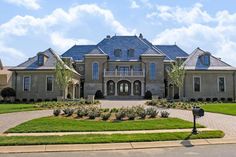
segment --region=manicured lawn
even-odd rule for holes
[[[17,126],[16,127],[9,130],[7,132],[17,133],[38,132],[73,132],[96,131],[111,131],[134,130],[148,130],[169,129],[178,129],[191,128],[193,124],[190,122],[176,118],[167,118],[149,119],[145,120],[125,121],[108,121],[86,120],[81,120],[69,118],[61,117],[45,117],[43,118],[35,119],[24,123]],[[200,125],[197,126],[200,127]]]
[[[210,112],[221,113],[223,114],[232,115],[236,116],[236,103],[209,103],[211,104],[202,105],[202,107],[205,111]]]
[[[179,140],[195,139],[212,138],[220,138],[224,136],[224,133],[221,131],[203,131],[196,135],[191,135],[191,133],[187,132],[163,133],[159,133],[137,134],[123,134],[101,135],[96,134],[86,135],[77,135],[55,136],[35,136],[37,137],[29,136],[16,136],[10,137],[4,136],[0,136],[0,145],[29,145],[50,144],[79,144],[100,143],[110,143],[131,142],[145,142],[158,141]]]
[[[0,104],[0,114],[4,113],[19,112],[26,111],[39,110],[39,108],[35,107],[34,104]]]

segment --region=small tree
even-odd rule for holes
[[[176,61],[178,62],[172,63],[172,67],[170,71],[169,70],[168,75],[172,84],[173,84],[173,88],[174,86],[174,85],[178,87],[179,89],[179,96],[180,94],[181,89],[183,86],[185,74],[185,70],[183,64],[184,63],[180,61]]]
[[[62,62],[58,61],[56,64],[56,70],[55,68],[56,77],[56,81],[58,85],[59,85],[63,92],[63,99],[66,99],[66,92],[65,94],[66,88],[67,88],[69,84],[72,79],[72,71],[70,69],[66,68],[66,65]]]

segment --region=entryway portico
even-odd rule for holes
[[[144,79],[138,80],[134,79],[128,79],[122,78],[124,79],[119,79],[115,78],[117,79],[105,79],[104,82],[104,96],[144,96],[144,90],[145,92],[144,85]]]

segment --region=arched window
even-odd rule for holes
[[[93,63],[92,66],[92,79],[95,80],[99,80],[99,67],[98,63]]]
[[[156,78],[156,64],[154,63],[150,63],[150,68],[149,66],[150,72],[149,71],[150,76],[150,80],[155,80]]]

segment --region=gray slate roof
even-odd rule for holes
[[[212,55],[210,55],[210,64],[209,66],[202,64],[202,63],[198,57],[205,53],[210,53],[202,50],[203,49],[197,48],[192,52],[183,64],[184,65],[186,70],[236,70],[236,68],[235,68],[221,60],[222,59],[217,58]]]
[[[71,57],[75,60],[82,60],[84,59],[84,55],[87,54],[95,48],[96,48],[96,45],[75,45],[69,49],[64,53],[63,52],[62,57]]]
[[[104,39],[96,45],[76,45],[71,48],[65,52],[62,56],[63,57],[71,57],[75,60],[83,60],[85,54],[96,54],[97,52],[101,52],[98,54],[106,54],[108,55],[110,60],[113,61],[121,60],[124,61],[134,61],[139,60],[141,54],[151,54],[160,56],[164,56],[163,52],[153,45],[147,40],[142,38],[140,38],[135,35],[136,36],[114,36],[110,38],[106,38]],[[122,53],[122,57],[115,57],[114,54],[114,50],[117,49],[121,49]],[[129,49],[134,49],[134,57],[128,57],[127,53]],[[95,49],[99,49],[99,51],[92,51]]]
[[[188,54],[176,45],[154,45],[166,55],[165,60],[176,60],[177,57],[182,57],[186,58],[190,55]]]
[[[15,67],[10,69],[10,70],[14,71],[21,70],[55,70],[57,61],[63,62],[64,63],[60,57],[50,48],[41,53],[45,55],[48,57],[48,58],[44,64],[45,65],[39,66],[38,64],[38,60],[37,55],[33,57],[28,59],[28,60],[21,64]],[[63,65],[68,69],[72,70],[74,73],[79,74],[72,68],[71,68],[65,64]]]

